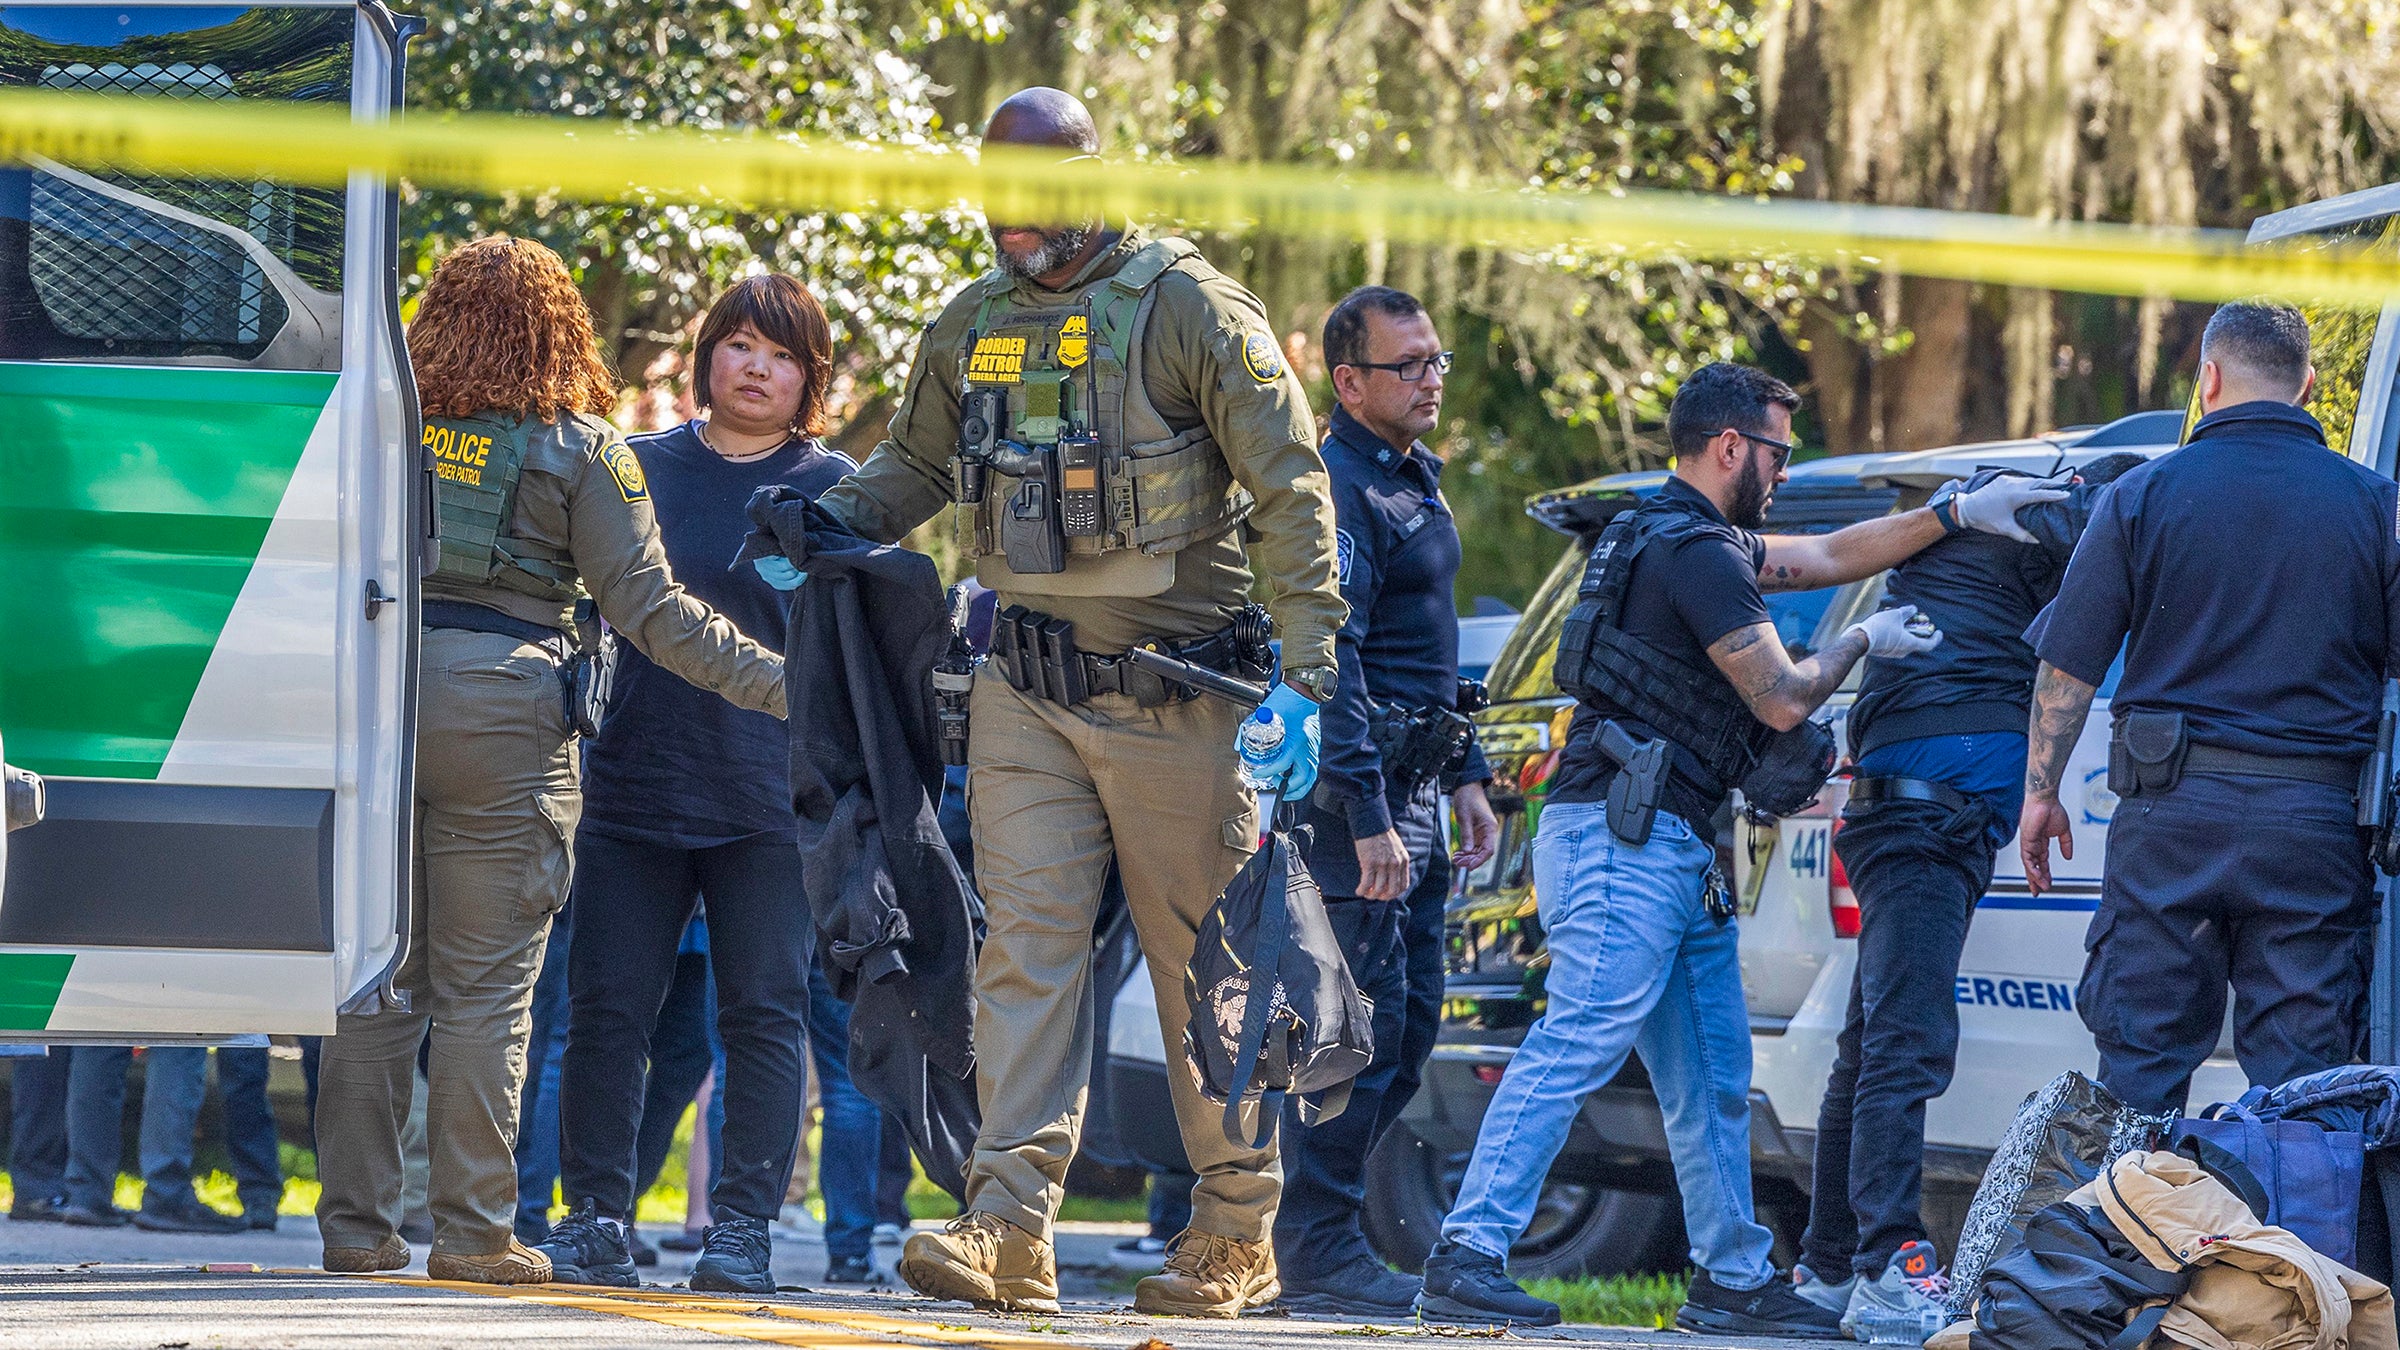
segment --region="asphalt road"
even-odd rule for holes
[[[1364,1337],[1415,1342],[1489,1338],[1478,1333],[1265,1317],[1219,1322],[1136,1316],[1116,1282],[1087,1273],[1066,1281],[1065,1311],[1050,1317],[1003,1317],[927,1300],[903,1289],[811,1288],[804,1282],[822,1270],[822,1247],[802,1232],[778,1232],[778,1272],[786,1287],[773,1299],[698,1296],[680,1288],[687,1259],[670,1255],[642,1289],[631,1291],[552,1286],[505,1289],[427,1281],[419,1267],[388,1277],[329,1276],[313,1269],[318,1252],[312,1223],[287,1217],[278,1233],[219,1238],[68,1229],[55,1225],[0,1224],[0,1345],[65,1350],[201,1350],[218,1347],[408,1350],[614,1346],[726,1347],[746,1342],[830,1350],[879,1350],[883,1347],[1130,1350],[1153,1340],[1178,1350],[1333,1350]],[[1749,1348],[1783,1350],[1808,1343],[1733,1341],[1628,1329],[1571,1327],[1514,1333],[1510,1338],[1601,1347]],[[1102,1265],[1119,1226],[1079,1225],[1059,1243],[1068,1265]]]

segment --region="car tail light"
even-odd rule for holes
[[[1833,818],[1829,836],[1828,901],[1831,922],[1837,938],[1856,939],[1861,932],[1860,909],[1845,868],[1831,842],[1837,839],[1843,822],[1838,815]]]

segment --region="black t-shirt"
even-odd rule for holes
[[[2400,544],[2394,540],[2400,485],[2327,449],[2320,424],[2297,406],[2255,401],[2218,410],[2199,421],[2186,445],[2122,476],[2097,504],[2056,599],[2027,633],[2041,659],[2083,682],[2099,685],[2123,643],[2125,664],[2111,710],[2182,712],[2194,744],[2264,755],[2364,755],[2373,749],[2385,675],[2400,666]]]
[[[1648,544],[1634,561],[1624,603],[1623,630],[1696,668],[1714,669],[1706,650],[1729,632],[1772,621],[1756,581],[1766,550],[1760,536],[1733,526],[1703,494],[1677,478],[1640,509],[1645,512],[1673,512],[1690,518],[1688,526]],[[1596,746],[1600,722],[1613,719],[1637,737],[1654,738],[1658,732],[1602,700],[1585,700],[1576,708],[1549,795],[1550,801],[1601,802],[1618,766]],[[1675,771],[1661,807],[1682,817],[1704,840],[1714,837],[1710,819],[1735,785],[1718,782],[1687,747],[1675,746]]]
[[[616,674],[601,732],[585,749],[583,827],[608,836],[673,847],[700,848],[759,838],[796,842],[786,726],[773,716],[740,708],[657,666],[620,638]],[[701,441],[696,421],[664,432],[628,439],[646,475],[668,561],[678,584],[728,617],[746,635],[773,652],[785,647],[789,597],[766,583],[749,564],[730,566],[751,526],[744,509],[755,488],[784,483],[812,496],[825,491],[856,467],[851,460],[813,438],[799,437],[764,459],[734,464]]]

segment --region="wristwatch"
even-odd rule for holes
[[[1331,667],[1286,669],[1282,680],[1320,705],[1330,701],[1339,672]]]
[[[1964,527],[1957,517],[1955,507],[1961,492],[1961,484],[1955,480],[1946,484],[1934,493],[1927,504],[1945,528],[1946,533],[1953,534],[1960,532]]]

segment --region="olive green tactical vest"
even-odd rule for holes
[[[426,418],[421,442],[434,472],[440,539],[439,562],[432,575],[446,580],[499,587],[547,601],[567,603],[578,595],[576,570],[564,549],[543,542],[512,537],[507,531],[511,525],[529,437],[543,430],[542,424],[478,417],[462,419]]]
[[[1212,536],[1248,514],[1253,500],[1234,480],[1223,454],[1205,424],[1175,432],[1148,399],[1143,359],[1146,329],[1157,303],[1156,281],[1173,269],[1207,280],[1218,275],[1187,240],[1168,238],[1148,243],[1111,276],[1095,280],[1066,302],[1037,308],[1023,304],[1007,274],[994,270],[978,280],[981,295],[960,366],[966,388],[999,388],[1008,396],[1007,438],[1037,449],[1055,445],[1063,433],[1085,432],[1100,441],[1101,532],[1067,537],[1067,568],[1061,573],[1028,575],[1010,569],[998,547],[998,514],[1019,482],[995,471],[983,503],[973,509],[970,545],[985,586],[1034,594],[1142,596],[1161,594],[1173,583],[1175,551],[1198,539]]]

